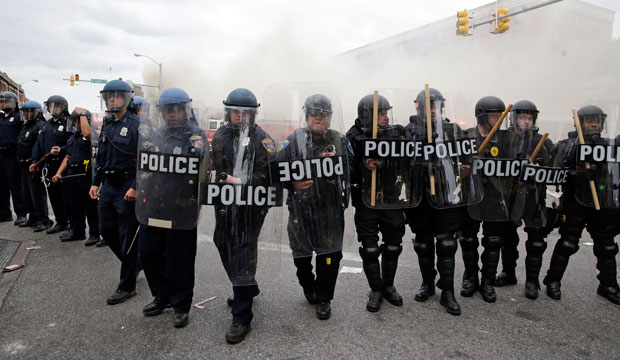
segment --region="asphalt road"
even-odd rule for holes
[[[140,309],[152,300],[143,273],[139,275],[136,296],[119,305],[109,306],[104,300],[117,286],[120,264],[108,248],[83,247],[83,241],[63,243],[54,235],[33,234],[31,230],[14,227],[11,222],[0,224],[0,238],[20,241],[22,246],[11,262],[25,262],[25,267],[15,272],[0,275],[0,300],[6,292],[0,311],[0,359],[153,359],[186,358],[195,359],[354,359],[456,358],[469,359],[620,359],[620,306],[614,305],[594,293],[598,284],[590,237],[585,233],[579,252],[572,257],[563,282],[561,301],[552,300],[542,293],[537,301],[523,297],[524,259],[525,252],[522,241],[518,269],[519,285],[497,289],[498,301],[494,304],[484,303],[478,293],[472,298],[457,297],[464,313],[457,317],[447,314],[439,302],[438,294],[423,304],[412,300],[421,280],[409,230],[405,236],[396,285],[406,302],[400,308],[384,302],[380,312],[371,314],[365,310],[368,286],[363,273],[340,273],[330,320],[322,321],[316,319],[313,306],[307,304],[297,283],[288,246],[268,220],[260,248],[258,278],[262,293],[255,299],[253,329],[244,342],[236,345],[226,344],[224,334],[231,321],[230,309],[224,300],[232,291],[209,234],[212,228],[211,210],[205,209],[200,226],[194,303],[209,297],[218,296],[216,300],[207,303],[205,310],[191,309],[189,326],[182,329],[172,328],[172,312],[168,310],[158,317],[145,318]],[[343,266],[361,268],[352,220],[353,211],[348,209]],[[549,247],[545,254],[544,273],[558,235],[555,231],[548,239]],[[460,288],[462,263],[458,260],[456,288]],[[33,243],[42,248],[35,250],[24,250]]]

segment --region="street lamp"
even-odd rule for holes
[[[153,62],[158,65],[159,69],[159,82],[158,87],[159,93],[161,93],[162,87],[162,63],[160,63],[155,60],[149,56],[147,55],[134,53],[133,55],[136,57],[145,57],[152,61]]]
[[[24,84],[31,81],[33,82],[37,82],[40,80],[35,79],[32,79],[19,83],[17,89],[18,91],[17,95],[18,101],[19,104],[20,98],[20,91],[22,84]]]

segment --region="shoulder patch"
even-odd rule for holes
[[[263,146],[267,151],[269,154],[273,154],[275,151],[275,145],[273,141],[273,140],[266,138],[261,141]]]
[[[194,148],[201,149],[204,147],[204,139],[199,135],[194,135],[189,138],[190,143]]]
[[[289,140],[287,140],[289,139],[285,140],[278,144],[278,151],[280,151],[286,148],[289,144]]]
[[[139,125],[138,131],[140,136],[144,138],[149,138],[150,136],[150,128],[147,124],[143,123]]]

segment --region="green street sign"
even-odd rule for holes
[[[103,79],[91,79],[91,83],[103,83],[101,84],[107,83],[107,80]]]

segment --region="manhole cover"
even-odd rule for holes
[[[4,240],[0,239],[0,269],[6,266],[13,256],[15,252],[19,247],[20,243],[15,241]]]

